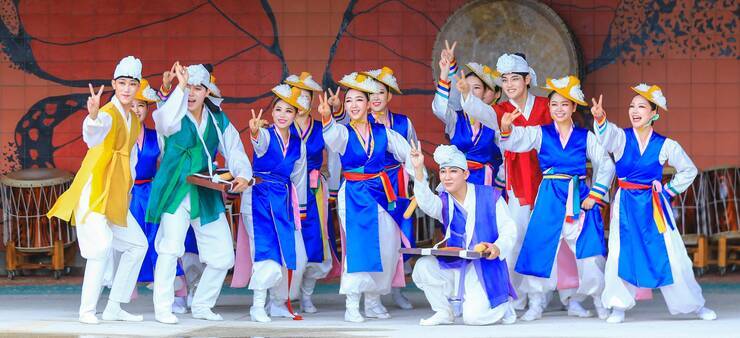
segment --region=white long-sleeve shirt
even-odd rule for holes
[[[300,157],[294,164],[290,177],[291,181],[296,188],[298,195],[299,203],[305,203],[306,199],[308,181],[306,158],[306,147],[304,142],[301,142],[300,147]],[[254,156],[259,157],[264,156],[268,149],[272,139],[269,130],[265,128],[260,128],[257,139],[250,138],[254,149]],[[286,149],[290,144],[286,144]]]
[[[664,185],[663,189],[667,191],[672,197],[685,191],[693,182],[698,172],[696,167],[690,158],[679,144],[674,140],[667,137],[659,153],[659,162],[662,166],[666,163],[676,169],[676,173],[668,183]],[[594,128],[596,131],[596,138],[603,146],[606,151],[613,154],[614,160],[618,162],[624,153],[626,142],[626,134],[624,130],[609,122],[604,118],[602,122],[594,121]],[[636,132],[634,135],[637,141],[642,155],[649,144],[641,142]],[[651,135],[650,134],[647,139],[649,143]]]
[[[83,141],[85,142],[89,149],[101,144],[105,139],[112,128],[113,118],[106,112],[100,111],[96,119],[93,120],[89,115],[84,119],[82,130]],[[111,101],[121,115],[125,123],[128,132],[130,131],[131,125],[131,111],[127,115],[119,100],[114,95],[111,99]],[[135,141],[130,152],[130,169],[132,179],[136,177],[136,170],[135,170],[138,159],[138,148]],[[133,137],[139,137],[137,135]]]
[[[339,124],[332,119],[329,123],[324,125],[323,132],[324,141],[327,147],[332,151],[342,156],[345,152],[349,137],[349,126],[345,125]],[[391,153],[397,161],[404,163],[405,170],[409,175],[413,175],[413,165],[410,159],[410,146],[407,140],[395,131],[386,127],[387,137],[387,151]]]
[[[602,145],[598,141],[595,135],[590,131],[588,131],[586,152],[587,158],[591,161],[593,168],[593,176],[592,181],[599,184],[604,187],[610,187],[615,173],[615,168],[614,164]],[[540,151],[542,143],[542,126],[529,126],[525,127],[517,126],[512,126],[512,133],[506,138],[502,138],[501,144],[504,149],[514,152],[526,152],[532,150]],[[596,189],[594,196],[602,199],[607,202],[608,196],[607,192],[603,189]],[[565,147],[569,139],[564,140],[560,138],[560,146]]]
[[[500,250],[500,259],[505,259],[511,255],[514,246],[517,238],[517,227],[503,198],[499,198],[496,204],[496,221],[499,237],[494,243]],[[466,247],[469,247],[475,232],[475,226],[488,226],[487,220],[476,221],[476,201],[475,184],[467,183],[467,192],[464,201],[461,203],[453,198],[451,194],[448,194],[449,202],[448,219],[452,220],[454,213],[454,203],[461,205],[466,212],[466,220],[465,239]],[[416,181],[414,185],[414,192],[418,206],[426,214],[442,222],[443,203],[440,197],[432,192],[425,179],[424,181]],[[450,229],[447,227],[445,239],[450,238]]]
[[[197,122],[195,118],[187,109],[188,99],[188,89],[183,90],[178,86],[173,91],[166,102],[160,107],[153,112],[152,116],[155,122],[156,129],[159,134],[166,138],[180,131],[182,118],[188,118],[196,125],[200,142],[205,146],[205,140],[203,139],[209,119],[214,120],[214,125],[217,129],[217,133],[222,133],[210,111],[204,104],[200,123]],[[220,137],[218,149],[219,153],[223,155],[226,161],[226,165],[234,177],[240,177],[248,181],[252,179],[253,174],[251,164],[246,154],[239,134],[233,124],[229,123]]]

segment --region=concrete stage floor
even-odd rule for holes
[[[405,292],[417,308],[409,311],[397,309],[388,296],[383,299],[393,318],[386,320],[369,320],[361,325],[343,322],[344,298],[337,294],[338,284],[324,284],[317,287],[315,302],[320,312],[312,315],[305,315],[305,320],[274,319],[272,323],[262,324],[250,322],[248,312],[252,294],[245,290],[225,287],[215,311],[222,314],[226,321],[212,322],[192,319],[189,314],[179,315],[180,325],[165,325],[154,321],[151,292],[141,285],[139,298],[125,307],[130,313],[144,313],[145,321],[140,323],[102,322],[98,325],[86,325],[76,322],[79,303],[79,285],[47,285],[43,286],[21,285],[0,287],[0,337],[53,336],[57,337],[136,336],[166,336],[177,337],[210,336],[235,337],[377,337],[433,338],[482,337],[734,337],[740,336],[740,284],[733,282],[702,283],[707,305],[717,311],[719,319],[712,322],[697,320],[692,315],[670,316],[659,292],[655,292],[653,300],[639,302],[636,308],[628,313],[626,323],[613,325],[594,318],[583,319],[567,317],[554,300],[542,320],[531,322],[518,322],[512,325],[499,325],[476,327],[457,325],[422,327],[418,325],[419,319],[432,314],[421,291],[410,285]],[[98,308],[102,312],[107,297],[103,296]]]

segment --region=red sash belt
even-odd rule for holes
[[[660,197],[661,191],[663,189],[656,189],[655,184],[651,185],[647,185],[620,180],[617,181],[619,188],[626,190],[652,190],[651,197],[653,208],[653,217],[659,232],[661,234],[665,232],[668,224],[673,228],[673,225],[668,218],[667,211]],[[660,187],[660,183],[656,181],[659,187]]]
[[[469,160],[467,160],[467,165],[469,170],[478,170],[483,169],[484,165],[483,163],[475,161]]]
[[[396,201],[397,197],[391,184],[390,178],[385,171],[373,174],[360,173],[352,172],[343,172],[343,175],[346,180],[351,182],[371,180],[371,179],[380,178],[383,186],[388,203],[392,203]]]
[[[398,191],[398,197],[403,198],[408,198],[407,190],[408,184],[405,172],[404,167],[401,163],[394,165],[384,167],[386,171],[398,169],[397,173]]]
[[[135,185],[139,185],[152,182],[152,179],[136,179],[134,183]]]

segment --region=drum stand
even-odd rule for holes
[[[9,241],[6,245],[6,262],[7,278],[13,280],[16,276],[20,275],[22,270],[28,270],[49,269],[53,271],[53,277],[58,280],[63,275],[69,274],[71,271],[70,264],[65,264],[65,257],[73,259],[74,255],[69,253],[65,256],[65,246],[61,240],[57,240],[50,249],[37,251],[27,251],[17,249],[14,241]],[[51,256],[50,262],[31,262],[29,258],[41,255]]]

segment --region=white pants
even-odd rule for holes
[[[391,289],[391,285],[396,269],[400,253],[399,252],[401,245],[400,231],[397,225],[393,219],[382,207],[378,205],[378,213],[379,241],[381,261],[383,272],[361,272],[347,273],[347,258],[343,264],[343,270],[340,285],[340,294],[351,294],[358,295],[362,293],[369,294],[372,298],[390,293]],[[338,194],[338,213],[342,228],[346,231],[346,215],[345,192],[343,185]]]
[[[604,268],[605,260],[603,256],[595,256],[582,259],[576,259],[576,263],[578,272],[579,286],[574,295],[570,290],[561,293],[561,300],[565,305],[567,298],[572,298],[579,301],[588,296],[599,297],[603,291],[604,287]],[[549,278],[545,278],[527,275],[523,275],[522,282],[520,287],[523,292],[529,293],[545,293],[553,291],[557,288],[557,251],[556,251],[551,272]],[[576,243],[581,231],[582,223],[584,218],[582,216],[579,222],[570,223],[564,222],[561,236],[558,240],[558,246],[557,250],[565,249],[561,247],[562,242],[561,239],[564,239],[569,249],[576,254]],[[548,304],[540,304],[544,307]]]
[[[250,248],[252,260],[252,274],[248,288],[254,290],[270,290],[270,298],[274,301],[280,303],[285,302],[289,296],[291,300],[297,299],[300,293],[300,288],[303,274],[306,269],[307,256],[305,250],[301,232],[297,229],[294,233],[296,247],[296,269],[293,273],[290,288],[290,294],[288,294],[288,271],[286,267],[273,260],[266,260],[258,262],[254,262],[254,233],[252,220],[251,216],[245,215],[248,235],[250,242]]]
[[[670,314],[683,314],[695,312],[705,305],[701,288],[695,279],[692,268],[693,264],[688,255],[681,236],[677,229],[668,229],[663,233],[674,284],[660,287]],[[618,275],[618,269],[620,253],[620,231],[619,208],[620,190],[615,196],[611,212],[611,217],[608,247],[609,253],[606,263],[605,274],[605,287],[602,297],[603,307],[627,310],[635,306],[635,296],[637,288],[633,285],[621,279]],[[652,217],[652,215],[645,215],[645,217]]]
[[[303,281],[300,287],[301,294],[308,296],[312,295],[314,291],[317,280],[325,278],[331,270],[333,266],[332,263],[332,259],[331,255],[329,257],[320,263],[314,262],[308,262],[306,265],[305,271],[303,274]]]
[[[453,308],[448,299],[457,297],[459,287],[460,269],[442,269],[436,257],[432,256],[424,256],[417,260],[412,275],[413,280],[417,287],[423,290],[428,301],[435,312],[453,313]],[[484,325],[493,324],[502,319],[511,305],[509,301],[492,308],[482,283],[479,279],[473,264],[469,264],[466,269],[464,281],[464,300],[462,304],[463,320],[466,325]]]
[[[158,254],[157,262],[155,267],[153,300],[156,313],[170,313],[174,299],[174,282],[178,257],[184,256],[185,248],[184,244],[188,229],[192,224],[198,245],[200,261],[206,265],[195,292],[192,304],[192,309],[203,308],[212,308],[215,304],[221,290],[227,272],[234,264],[234,256],[233,241],[229,225],[224,214],[220,214],[218,219],[210,223],[201,225],[200,219],[190,220],[190,199],[188,194],[178,207],[174,214],[163,213],[155,242],[155,248]]]
[[[113,278],[109,299],[121,303],[128,303],[136,283],[140,269],[148,247],[147,239],[131,212],[127,213],[127,222],[126,227],[110,223],[105,215],[95,212],[88,212],[91,190],[91,184],[88,180],[83,190],[74,214],[78,240],[81,256],[87,260],[85,270],[81,294],[80,315],[96,313],[96,307],[102,288],[107,265],[111,262],[112,250],[121,252],[120,262]],[[87,218],[82,219],[87,213]]]

